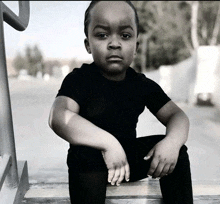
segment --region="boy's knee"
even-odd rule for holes
[[[177,159],[189,159],[189,157],[187,151],[188,149],[186,145],[183,145],[180,150],[179,153],[179,158]]]
[[[180,150],[178,159],[174,172],[180,175],[184,178],[187,177],[187,178],[191,176],[190,167],[190,163],[189,156],[187,152],[188,148],[184,145],[183,145]]]

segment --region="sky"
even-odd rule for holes
[[[18,31],[13,28],[4,22],[4,29],[6,56],[8,58],[13,58],[20,52],[24,54],[26,45],[32,46],[37,45],[42,52],[44,58],[54,58],[71,59],[75,58],[81,60],[90,60],[92,56],[88,54],[84,46],[84,41],[85,37],[83,29],[84,15],[86,9],[91,1],[30,1],[30,19],[29,24],[26,30],[22,31]],[[3,1],[3,3],[9,7],[14,13],[18,15],[18,1]]]

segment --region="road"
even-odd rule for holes
[[[11,98],[15,137],[17,156],[18,160],[27,160],[28,164],[29,178],[30,183],[46,183],[67,182],[68,178],[66,162],[66,155],[68,147],[68,143],[57,136],[49,127],[47,122],[50,109],[61,83],[61,79],[52,79],[46,82],[41,80],[21,81],[14,79],[9,80]],[[214,107],[200,107],[181,103],[177,103],[186,113],[189,117],[191,125],[190,128],[189,138],[186,144],[189,148],[188,152],[190,157],[192,177],[193,181],[199,181],[209,183],[220,180],[220,164],[219,160],[220,156],[220,112]],[[139,119],[137,130],[138,136],[157,134],[164,134],[165,130],[164,126],[158,122],[156,118],[149,113],[146,109]]]

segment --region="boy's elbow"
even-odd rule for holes
[[[186,121],[188,125],[189,126],[190,126],[190,122],[189,117],[185,114]]]
[[[52,109],[51,109],[48,120],[48,124],[51,129],[52,129],[53,125],[53,120],[54,112],[53,114],[54,110]]]
[[[78,144],[76,139],[74,138],[72,132],[73,134],[73,129],[69,127],[71,127],[68,123],[68,118],[71,118],[70,116],[68,117],[68,111],[64,110],[60,109],[62,110],[51,110],[50,115],[49,113],[48,123],[49,127],[53,130],[54,133],[65,140],[74,145],[76,145]]]
[[[51,129],[52,129],[52,121],[51,112],[48,119],[48,124]]]
[[[183,116],[187,123],[190,123],[189,118],[184,111],[180,110],[182,111],[180,112]]]
[[[185,126],[189,128],[190,126],[190,122],[189,118],[184,111],[181,110],[179,113],[181,118],[182,118],[182,121]]]
[[[52,117],[50,116],[49,115],[48,124],[51,129],[53,129],[53,128],[54,124],[53,126],[54,122],[54,121]]]
[[[59,125],[59,121],[58,123],[56,115],[53,110],[51,110],[48,120],[48,124],[51,129],[55,131]]]
[[[64,139],[65,137],[65,133],[64,129],[65,127],[62,121],[63,120],[58,119],[60,118],[56,116],[58,115],[53,116],[55,115],[51,114],[50,115],[48,120],[48,124],[51,129],[52,129],[55,134]]]

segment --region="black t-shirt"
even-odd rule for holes
[[[164,92],[159,85],[144,75],[145,74],[138,73],[130,67],[127,70],[125,79],[122,81],[111,81],[102,76],[97,66],[93,63],[89,64],[83,64],[81,68],[76,68],[66,76],[57,95],[58,96],[66,96],[72,99],[78,103],[80,107],[79,115],[80,115],[97,126],[107,131],[119,139],[122,138],[136,138],[136,127],[139,115],[143,112],[145,106],[149,109],[151,113],[155,115],[161,107],[163,107],[170,99]]]

